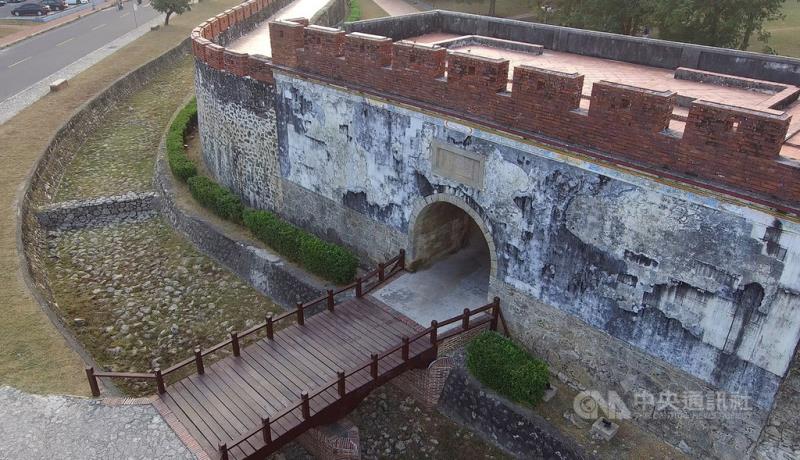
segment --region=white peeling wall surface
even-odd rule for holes
[[[767,409],[792,358],[800,333],[798,290],[798,225],[758,211],[682,190],[457,123],[276,72],[276,103],[280,176],[301,194],[341,207],[343,215],[355,211],[397,233],[409,234],[411,210],[420,198],[437,192],[460,196],[482,216],[498,250],[498,279],[505,283],[694,376],[730,392],[751,395],[758,405]],[[437,146],[470,153],[483,161],[483,187],[474,187],[433,173],[432,149]],[[341,217],[339,229],[335,220],[325,231],[334,234],[357,234],[364,245],[381,245],[369,233],[347,226],[348,218]]]

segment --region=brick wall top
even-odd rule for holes
[[[494,128],[525,136],[543,136],[541,140],[555,139],[570,144],[570,150],[761,203],[781,210],[800,214],[800,162],[779,157],[791,117],[784,113],[768,110],[760,111],[702,101],[692,102],[683,132],[670,130],[677,94],[605,81],[593,83],[588,111],[580,108],[584,76],[521,65],[511,70],[508,59],[489,58],[406,41],[394,42],[385,37],[308,25],[305,19],[274,21],[269,23],[273,60],[229,53],[211,42],[223,31],[224,19],[212,18],[192,32],[194,55],[213,67],[273,83],[272,67],[276,66],[388,97],[402,97],[405,102],[412,101],[432,110],[443,110]],[[250,6],[227,11],[228,22],[244,8],[251,8],[253,14],[270,0],[251,0]],[[510,70],[513,80],[508,83]]]

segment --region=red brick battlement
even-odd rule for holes
[[[550,138],[560,148],[576,151],[635,168],[743,197],[784,210],[800,213],[800,163],[779,156],[789,126],[790,116],[773,110],[759,111],[698,100],[691,104],[683,133],[668,129],[678,97],[673,92],[653,90],[604,81],[593,83],[588,110],[580,107],[584,76],[521,65],[514,68],[509,82],[509,61],[448,50],[434,46],[404,42],[392,42],[389,38],[287,21],[270,22],[272,65],[287,71],[295,71],[390,98],[399,96],[404,103],[419,104],[427,109],[438,110],[519,135],[536,137],[548,143]],[[270,82],[269,60],[228,52],[210,42],[224,20],[213,18],[193,32],[193,53],[212,67]],[[242,11],[253,13],[258,10],[243,6]],[[268,5],[267,1],[245,3]]]

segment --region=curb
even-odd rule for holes
[[[78,20],[111,7],[114,6],[114,2],[107,2],[107,4],[97,7],[97,8],[86,13],[79,13],[68,20],[53,26],[54,27],[47,28],[37,31],[13,41],[6,43],[0,45],[0,50],[10,47],[26,40],[37,36],[56,29],[65,25],[70,24]]]

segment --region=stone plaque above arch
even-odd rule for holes
[[[485,160],[483,156],[474,153],[440,141],[435,141],[431,143],[433,173],[437,175],[474,188],[480,190],[483,188],[484,178]]]

